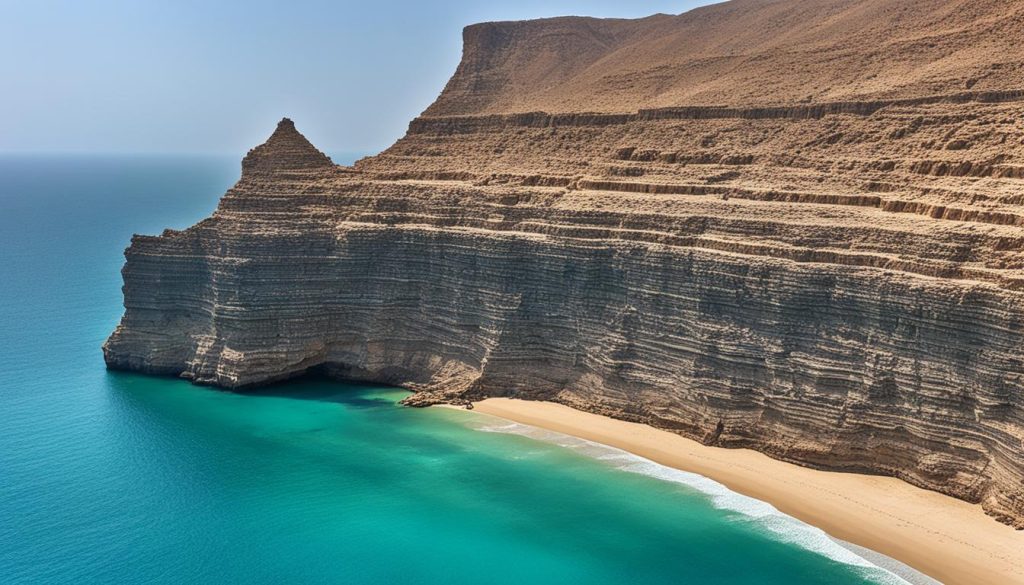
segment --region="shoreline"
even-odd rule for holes
[[[576,410],[558,403],[491,398],[474,403],[473,411],[617,448],[672,468],[695,473],[721,483],[732,491],[770,504],[783,513],[825,531],[831,538],[886,556],[946,585],[989,583],[1024,584],[1024,534],[985,515],[980,506],[910,485],[896,478],[816,470],[780,461],[751,450],[710,447],[665,430]]]

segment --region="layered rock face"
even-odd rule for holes
[[[754,0],[636,21],[569,19],[478,25],[467,29],[464,60],[443,94],[393,147],[352,167],[334,166],[286,121],[242,162],[242,179],[226,194],[212,217],[185,231],[134,237],[124,267],[126,315],[103,349],[108,365],[236,389],[319,370],[340,378],[384,382],[414,389],[410,403],[461,402],[494,395],[541,399],[669,429],[712,445],[754,448],[784,460],[827,469],[883,474],[974,502],[1002,521],[1024,528],[1024,52],[1012,30],[1024,30],[1024,1]]]

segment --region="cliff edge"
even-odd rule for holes
[[[1024,46],[1024,0],[737,0],[678,15],[632,20],[568,18],[468,26],[462,63],[442,94],[391,148],[352,167],[335,166],[286,120],[243,160],[241,179],[224,196],[213,216],[184,231],[133,237],[124,271],[125,316],[103,348],[109,367],[181,376],[200,383],[240,389],[318,370],[337,377],[400,385],[416,391],[409,403],[462,402],[494,395],[546,400],[670,430],[712,445],[751,448],[811,467],[889,475],[972,502],[1002,521],[1024,528]]]

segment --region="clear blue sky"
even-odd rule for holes
[[[711,0],[442,0],[434,2],[404,0],[339,1],[299,0],[275,2],[258,0],[0,0],[0,152],[208,152],[240,154],[266,137],[280,117],[289,115],[316,145],[327,151],[369,152],[382,149],[402,135],[408,121],[432,102],[459,62],[462,26],[482,21],[523,19],[572,14],[611,17],[638,17],[660,12],[678,14]]]

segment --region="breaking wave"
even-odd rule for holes
[[[599,460],[618,470],[652,477],[660,480],[684,485],[703,494],[715,508],[732,511],[739,514],[742,519],[756,524],[757,528],[778,540],[798,546],[841,563],[861,568],[875,582],[888,585],[909,585],[908,581],[893,572],[874,563],[842,545],[822,530],[783,513],[770,504],[735,492],[718,482],[701,475],[672,468],[617,448],[557,432],[514,422],[477,421],[476,430],[487,432],[519,435],[570,449],[588,457]]]

